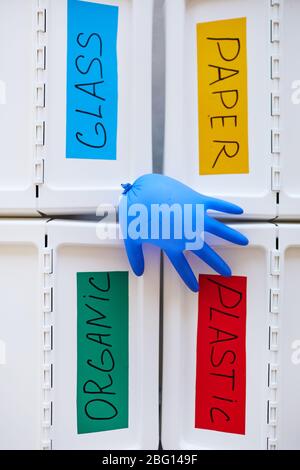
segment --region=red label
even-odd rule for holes
[[[200,275],[197,346],[196,395],[195,424],[197,428],[245,435],[246,386],[246,301],[247,277],[226,277],[206,275]]]

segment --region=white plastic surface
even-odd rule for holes
[[[166,116],[165,159],[164,170],[167,175],[175,177],[202,193],[226,199],[243,206],[246,218],[272,219],[276,214],[276,195],[271,189],[271,123],[270,103],[272,87],[270,73],[271,46],[270,35],[271,6],[269,0],[166,0],[166,7]],[[225,19],[247,17],[248,85],[249,157],[250,173],[237,175],[199,175],[198,128],[198,95],[197,74],[196,23]]]
[[[0,159],[1,165],[0,188],[0,214],[33,214],[38,210],[45,214],[92,213],[102,203],[117,203],[121,192],[120,183],[131,182],[139,176],[152,170],[151,96],[152,27],[153,0],[95,0],[95,3],[119,6],[119,21],[117,46],[118,64],[118,116],[117,161],[69,159],[65,158],[66,132],[66,79],[67,47],[67,0],[12,0],[0,2],[0,37],[1,41],[0,60],[0,81],[6,89],[6,104],[0,104]],[[34,178],[35,146],[35,120],[45,123],[45,143],[39,155],[44,159],[44,183],[39,185],[39,194],[37,199]],[[46,108],[35,109],[35,85],[46,82]],[[35,71],[36,63],[37,44],[46,45],[46,70]],[[46,9],[47,25],[46,33],[36,31],[37,7]]]
[[[299,131],[300,125],[300,59],[299,54],[295,53],[295,44],[299,44],[300,40],[300,33],[298,19],[300,16],[300,2],[297,0],[285,0],[283,4],[281,24],[282,24],[281,37],[281,67],[280,71],[281,79],[281,118],[280,122],[281,132],[281,181],[280,204],[279,215],[281,219],[300,219],[300,178],[299,180],[300,166]]]
[[[0,176],[0,214],[16,213],[21,214],[33,214],[36,208],[35,191],[33,184],[33,163],[34,147],[33,143],[34,121],[34,112],[33,107],[35,78],[34,69],[35,52],[34,45],[34,6],[36,2],[32,0],[12,0],[0,2],[0,78],[2,93],[0,104],[0,163],[1,167]]]
[[[53,323],[53,350],[48,353],[53,366],[53,387],[48,398],[53,402],[52,416],[53,424],[47,437],[52,440],[52,449],[157,449],[159,441],[158,426],[158,353],[159,329],[159,252],[146,249],[146,271],[143,277],[137,278],[130,271],[129,278],[129,429],[78,435],[76,422],[77,310],[76,273],[108,270],[131,271],[121,241],[100,241],[96,234],[96,223],[59,221],[12,221],[3,219],[0,224],[0,293],[2,300],[0,316],[0,382],[1,386],[0,415],[0,449],[40,449],[45,438],[42,433],[42,405],[41,401],[43,381],[42,366],[43,355],[42,332],[42,308],[44,276],[42,272],[42,251],[46,233],[48,237],[48,248],[53,249],[53,273],[46,282],[53,286],[53,313],[47,314]]]
[[[280,368],[279,371],[279,400],[278,429],[279,448],[285,450],[300,450],[300,444],[299,436],[300,406],[299,400],[300,392],[300,335],[299,292],[300,248],[300,225],[279,224],[280,249],[282,262],[281,265],[280,287],[281,293],[280,316],[279,345]]]
[[[0,372],[0,449],[39,449],[41,441],[41,414],[42,342],[41,328],[42,324],[41,305],[42,299],[41,250],[44,240],[45,222],[19,221],[0,220],[0,294],[1,298],[0,321],[0,341],[1,345]]]
[[[237,247],[217,241],[216,250],[230,265],[234,275],[247,276],[248,281],[247,296],[246,357],[246,436],[199,429],[195,429],[196,340],[197,335],[198,295],[187,290],[165,257],[164,282],[164,337],[162,431],[162,444],[164,449],[221,449],[228,450],[267,449],[268,356],[269,338],[270,251],[275,248],[276,228],[270,224],[246,224],[234,226],[249,238],[250,243],[248,247]],[[190,256],[194,272],[212,274],[212,270],[194,256]]]

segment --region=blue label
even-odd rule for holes
[[[118,19],[118,7],[77,0],[68,0],[68,33],[67,56],[67,108],[66,131],[66,157],[76,159],[93,159],[116,160],[117,136],[118,101],[117,45]]]

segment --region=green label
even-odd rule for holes
[[[128,272],[98,272],[96,273],[77,273],[77,424],[78,434],[82,434],[128,428]]]

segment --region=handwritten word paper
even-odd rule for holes
[[[118,105],[117,39],[118,23],[118,7],[96,3],[77,0],[68,0],[68,33],[67,56],[67,97],[66,158],[116,160]]]
[[[247,278],[235,276],[228,278],[218,276],[200,275],[199,282],[199,297],[196,376],[196,395],[195,428],[245,435],[246,382],[246,306]]]
[[[128,428],[128,272],[99,272],[97,273],[77,273],[77,426],[79,434],[89,433]]]
[[[197,24],[198,78],[199,141],[199,153],[200,175],[229,174],[249,173],[248,138],[248,112],[246,18],[233,19],[202,23]]]

